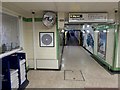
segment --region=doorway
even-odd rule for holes
[[[81,34],[80,36],[81,32],[80,30],[65,30],[65,45],[68,46],[80,46],[81,42],[81,37],[80,39]]]

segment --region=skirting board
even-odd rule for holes
[[[36,64],[37,68],[38,69],[59,69],[59,65],[58,60],[36,60],[37,64],[36,62],[37,66]]]

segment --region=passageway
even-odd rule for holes
[[[109,73],[93,59],[88,52],[83,49],[82,47],[78,46],[65,46],[63,54],[62,65],[61,71],[52,71],[46,70],[48,71],[36,70],[38,71],[33,70],[29,71],[28,74],[28,78],[30,82],[27,88],[82,88],[86,87],[87,88],[94,87],[98,88],[97,87],[101,88],[99,87],[117,88],[118,86],[118,75],[112,75]],[[69,80],[65,80],[65,75],[64,75],[66,71],[72,71],[76,72],[77,75],[75,76],[79,76],[79,72],[80,70],[83,76],[78,78],[82,79],[79,81],[73,80],[74,81]],[[67,76],[66,78],[68,78]]]
[[[79,44],[78,40],[73,36],[72,35],[69,39],[69,41],[67,41],[67,46],[78,46]]]
[[[73,31],[68,31],[67,34],[67,38],[66,45],[69,46],[79,46],[79,41],[75,35],[75,32]]]
[[[0,25],[0,58],[1,62],[0,85],[0,90],[11,90],[15,88],[18,90],[29,89],[36,89],[53,88],[70,88],[84,90],[84,88],[92,88],[89,90],[93,90],[93,88],[98,88],[98,90],[106,90],[106,88],[113,88],[110,90],[117,90],[119,82],[118,78],[120,70],[120,9],[120,4],[119,0],[110,0],[112,2],[108,2],[109,0],[102,0],[105,2],[95,2],[98,0],[72,0],[72,2],[69,0],[53,0],[39,0],[43,2],[38,2],[31,0],[27,2],[5,2],[8,1],[13,1],[11,0],[4,0],[1,4],[0,15],[1,16]]]

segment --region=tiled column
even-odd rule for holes
[[[94,31],[94,54],[97,55],[97,51],[98,41],[98,31]]]

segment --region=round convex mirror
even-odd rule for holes
[[[54,26],[56,19],[56,13],[52,12],[46,12],[43,16],[43,23],[46,27],[50,28]]]

